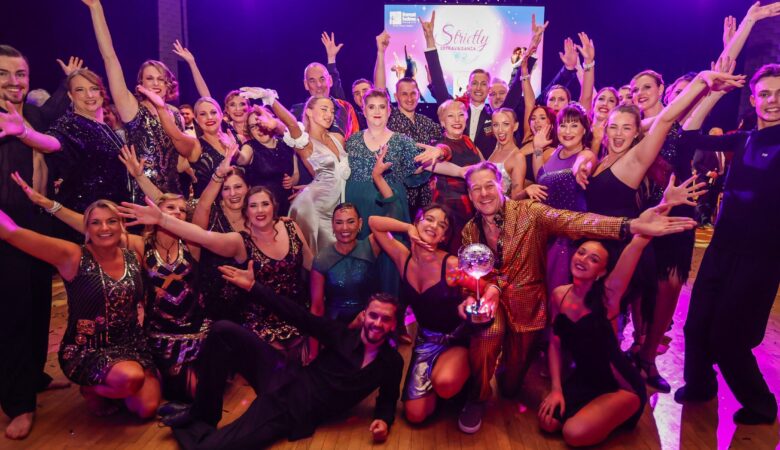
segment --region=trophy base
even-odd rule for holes
[[[486,312],[480,312],[476,304],[471,307],[466,309],[466,313],[468,320],[468,322],[474,325],[484,325],[492,323],[494,317]]]

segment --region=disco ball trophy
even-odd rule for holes
[[[494,267],[495,262],[493,253],[489,247],[480,243],[475,243],[461,247],[458,253],[459,263],[459,268],[472,277],[476,279],[476,303],[470,305],[466,307],[466,313],[470,323],[481,325],[490,323],[494,317],[485,309],[479,290],[479,282],[482,277],[490,272]]]

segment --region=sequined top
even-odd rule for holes
[[[124,144],[120,137],[107,125],[70,111],[57,120],[46,133],[57,139],[61,145],[61,151],[53,153],[46,158],[50,171],[54,177],[63,179],[55,198],[66,207],[81,212],[97,199],[107,199],[115,202],[130,201],[129,179],[125,167],[118,158],[120,150]]]
[[[205,307],[203,297],[197,289],[196,284],[196,263],[186,244],[180,239],[177,244],[178,250],[176,260],[168,264],[159,253],[152,242],[146,241],[144,255],[147,279],[147,294],[144,323],[148,331],[181,334],[196,333],[200,330],[204,320]]]
[[[406,178],[414,173],[417,169],[414,159],[420,151],[413,140],[404,134],[393,133],[387,143],[388,151],[385,158],[385,162],[390,162],[394,165],[384,173],[385,180],[390,184],[404,184]],[[361,130],[350,137],[346,143],[346,151],[349,156],[349,162],[351,173],[347,183],[355,182],[373,183],[372,173],[376,160],[376,152],[369,149],[366,145],[364,139],[365,130]]]
[[[355,248],[348,254],[344,255],[338,252],[332,244],[318,253],[313,263],[313,269],[322,274],[325,278],[324,289],[326,309],[348,306],[365,306],[370,296],[379,290],[379,282],[376,264],[376,259],[368,239],[357,240]]]
[[[572,170],[573,165],[577,158],[578,153],[574,153],[567,158],[563,159],[560,156],[563,147],[559,147],[554,152],[546,163],[541,167],[537,179],[538,184],[542,185],[547,187],[547,198],[544,203],[554,208],[582,212],[587,210],[585,197],[585,193],[577,183]]]
[[[82,254],[77,274],[71,281],[64,281],[68,303],[68,323],[62,341],[62,346],[71,345],[85,346],[93,349],[133,342],[140,330],[138,318],[137,306],[144,296],[140,265],[133,250],[121,249],[124,260],[124,272],[120,280],[115,280],[103,272],[100,266],[86,246],[82,246]]]
[[[181,193],[177,169],[178,154],[171,139],[165,132],[157,116],[152,113],[148,108],[139,103],[137,115],[125,125],[128,144],[134,145],[139,158],[145,158],[144,174],[162,191],[169,193]],[[183,123],[179,113],[171,109],[178,127]]]
[[[516,332],[528,332],[543,329],[547,322],[547,305],[544,273],[548,239],[554,235],[564,235],[574,239],[585,237],[600,239],[618,239],[622,219],[555,209],[536,201],[525,200],[519,201],[506,199],[499,218],[501,230],[498,240],[500,252],[496,251],[496,267],[485,279],[502,289],[500,300],[507,312],[512,330]],[[463,228],[462,237],[463,245],[480,242],[487,244],[482,228],[482,218],[478,215]]]
[[[673,173],[679,183],[692,177],[692,164],[694,148],[680,145],[682,133],[682,127],[679,122],[674,122],[666,137],[660,152],[647,172],[647,177],[650,182],[650,189],[647,200],[643,203],[645,207],[651,207],[660,203],[663,198],[663,193]],[[693,217],[694,208],[687,205],[678,205],[670,214],[681,216]]]
[[[269,258],[253,241],[250,234],[245,231],[241,232],[248,258],[254,261],[255,277],[258,282],[272,289],[278,294],[284,296],[306,307],[306,290],[301,278],[303,261],[302,242],[297,233],[293,221],[288,219],[282,219],[289,241],[289,252],[280,260]],[[267,342],[284,341],[300,336],[301,332],[294,326],[282,320],[256,302],[250,302],[242,314],[244,326],[255,332],[259,337]]]
[[[193,186],[194,197],[198,199],[210,182],[215,169],[224,159],[224,155],[217,150],[201,136],[198,140],[201,146],[201,153],[198,160],[194,162],[189,163],[195,174],[197,181]]]
[[[414,142],[423,144],[432,145],[441,138],[442,132],[441,126],[426,116],[416,113],[414,114],[415,120],[413,121],[403,114],[399,108],[393,108],[389,117],[387,125],[388,129],[409,136]]]

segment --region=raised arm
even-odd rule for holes
[[[714,107],[728,91],[718,91],[716,92],[709,92],[706,97],[699,102],[693,109],[683,124],[683,130],[696,130],[700,129],[703,123]],[[722,55],[717,62],[712,64],[712,70],[732,74],[736,65],[736,61],[727,56]]]
[[[162,197],[163,193],[145,174],[143,170],[145,160],[143,158],[139,161],[136,154],[135,147],[125,145],[120,150],[119,160],[125,165],[128,172],[135,180],[145,195],[151,198],[156,202]]]
[[[381,34],[376,37],[377,51],[376,60],[374,70],[374,89],[387,90],[386,81],[386,71],[385,54],[390,42],[390,35],[385,29]]]
[[[23,118],[19,113],[14,104],[7,100],[4,105],[7,112],[0,111],[0,139],[9,136],[14,136],[28,146],[43,153],[52,153],[60,150],[61,146],[60,142],[52,136],[41,133],[26,125]]]
[[[228,173],[232,168],[231,163],[236,148],[230,147],[225,157],[215,170],[208,184],[202,193],[194,211],[192,219],[192,223],[205,230],[209,225],[209,221],[213,205],[217,200]]]
[[[370,216],[368,220],[369,226],[376,241],[382,249],[391,259],[395,264],[400,273],[402,272],[406,260],[410,251],[404,244],[394,239],[392,233],[404,233],[408,234],[413,242],[422,242],[415,228],[412,224],[406,223],[389,217],[375,216]]]
[[[343,46],[343,43],[339,44],[335,44],[335,35],[331,32],[329,36],[327,32],[323,32],[321,36],[321,40],[325,48],[327,57],[327,67],[332,79],[331,96],[343,100],[347,100],[338,69],[336,65],[336,56]]]
[[[50,264],[55,266],[64,279],[68,281],[73,279],[77,272],[81,254],[80,246],[67,241],[46,236],[18,226],[10,217],[0,210],[0,239],[23,252]],[[6,267],[2,270],[12,270]],[[25,299],[15,299],[20,302]]]
[[[531,19],[532,22],[531,27],[532,37],[526,52],[521,61],[517,63],[520,65],[525,64],[526,69],[525,73],[520,69],[520,76],[513,76],[510,80],[508,91],[505,100],[504,105],[509,108],[515,109],[522,101],[521,97],[525,97],[526,91],[525,81],[529,79],[528,72],[528,59],[536,50],[541,42],[543,34],[549,24],[548,20],[542,25],[537,25],[535,15],[533,13]],[[525,98],[531,100],[531,104],[525,102],[525,111],[530,110],[533,106],[534,96],[531,88],[531,95]],[[530,88],[530,79],[528,85]],[[522,123],[527,124],[527,121]]]
[[[451,98],[448,92],[441,65],[436,46],[434,34],[435,16],[435,11],[432,11],[431,20],[426,22],[420,17],[418,17],[422,27],[426,43],[425,57],[427,63],[427,67],[431,77],[432,93],[437,103],[441,103]]]
[[[128,90],[119,59],[114,49],[111,37],[100,0],[82,0],[89,8],[96,37],[101,55],[103,59],[108,79],[110,92],[121,118],[124,123],[130,122],[138,113],[139,104],[133,93]]]
[[[592,38],[591,40],[585,32],[578,33],[580,44],[575,46],[581,54],[583,58],[583,77],[580,98],[580,103],[585,109],[587,114],[591,111],[594,92],[595,80],[595,49]]]
[[[70,227],[83,234],[84,233],[83,214],[71,210],[41,194],[28,185],[18,172],[11,173],[12,180],[20,187],[31,202],[50,213]]]
[[[194,56],[187,48],[183,47],[178,39],[174,43],[174,47],[173,52],[184,60],[188,65],[192,73],[194,82],[198,93],[201,97],[211,97],[211,95],[204,78],[201,73]]]
[[[233,258],[238,262],[244,262],[247,257],[245,248],[240,234],[235,232],[227,233],[222,233],[207,231],[191,223],[163,214],[153,201],[147,197],[145,206],[123,202],[119,209],[123,217],[132,220],[127,226],[132,226],[137,224],[158,225],[185,240],[200,245],[221,256]]]
[[[644,174],[656,158],[674,122],[679,118],[709,90],[714,91],[728,90],[744,86],[745,77],[711,71],[701,71],[672,102],[663,109],[654,122],[646,136],[628,154],[627,163],[631,166],[631,171],[637,174]]]
[[[721,56],[727,56],[732,59],[736,59],[740,53],[755,23],[763,19],[780,15],[780,3],[775,2],[762,6],[758,0],[750,7],[741,23],[727,44],[726,44]]]
[[[198,139],[186,133],[179,128],[173,115],[169,110],[163,99],[155,93],[141,86],[137,86],[137,91],[148,99],[154,106],[156,110],[162,126],[166,134],[170,137],[173,144],[179,154],[190,162],[194,162],[199,159],[202,151],[200,143]]]

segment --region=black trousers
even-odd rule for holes
[[[233,322],[219,321],[213,325],[200,353],[197,363],[198,377],[195,400],[191,411],[194,421],[185,427],[173,429],[174,436],[183,449],[244,449],[264,447],[289,434],[292,428],[292,422],[283,407],[275,402],[273,396],[262,395],[281,382],[287,375],[282,368],[285,363],[279,352],[261,340],[252,332]],[[245,413],[235,421],[221,429],[216,428],[222,414],[223,397],[228,375],[233,372],[242,375],[258,395]]]
[[[727,249],[710,245],[704,256],[692,292],[689,310],[684,329],[685,343],[684,377],[688,388],[696,392],[713,392],[718,388],[713,363],[718,365],[725,380],[739,402],[744,406],[761,414],[772,417],[777,416],[777,402],[763,378],[752,350],[761,343],[764,337],[769,316],[780,281],[780,258],[775,254],[762,256],[738,254]]]
[[[16,249],[4,242],[0,242],[0,406],[6,415],[12,418],[22,414],[36,411],[36,393],[46,388],[52,379],[44,371],[48,350],[48,343],[51,307],[51,284],[52,270],[51,266]],[[45,230],[38,230],[46,224],[27,225],[45,234]]]

